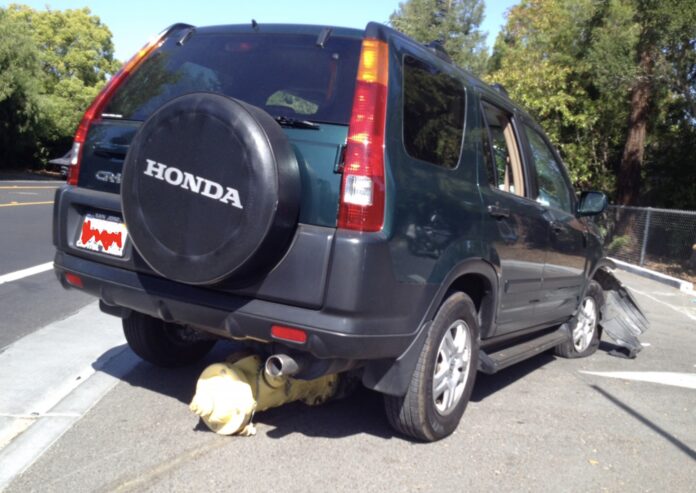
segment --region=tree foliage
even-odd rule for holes
[[[478,75],[482,75],[485,71],[488,54],[485,44],[486,33],[480,31],[480,25],[483,19],[484,5],[483,0],[410,0],[399,3],[399,8],[390,17],[390,24],[396,29],[412,37],[419,42],[426,43],[440,40],[455,64],[469,70]]]
[[[41,117],[40,104],[41,85],[39,80],[41,72],[38,49],[32,42],[30,33],[26,26],[9,17],[6,12],[0,9],[0,165],[17,160],[31,152],[35,141],[35,129]]]
[[[694,167],[687,150],[696,148],[694,101],[696,93],[694,44],[696,40],[696,4],[689,0],[524,0],[509,11],[507,23],[496,41],[489,68],[489,81],[504,84],[513,99],[523,104],[545,127],[569,166],[573,179],[582,188],[596,187],[618,192],[619,200],[624,203],[647,202],[657,205],[696,207],[696,191],[680,193],[677,201],[672,189],[677,185],[676,177],[695,177]],[[641,97],[635,96],[638,88],[644,88]],[[646,52],[650,58],[650,64],[645,63]],[[646,104],[638,107],[638,99]]]
[[[38,11],[25,6],[13,4],[0,11],[0,28],[4,34],[0,38],[0,56],[3,70],[0,76],[0,99],[4,93],[13,93],[12,105],[24,100],[24,109],[19,112],[25,124],[20,126],[3,112],[0,123],[5,128],[11,127],[23,144],[13,147],[12,155],[3,156],[0,166],[17,166],[25,164],[34,159],[64,151],[83,113],[110,75],[116,71],[119,64],[113,57],[113,47],[110,30],[87,8],[61,11],[50,10]],[[27,84],[18,85],[7,81],[27,79]]]

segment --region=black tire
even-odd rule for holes
[[[554,354],[561,357],[568,358],[581,358],[589,356],[595,353],[599,347],[600,339],[600,324],[601,309],[604,304],[604,294],[601,286],[595,281],[591,280],[581,303],[578,315],[571,327],[571,338],[567,341],[559,345],[554,348]],[[589,338],[589,343],[585,346],[578,338],[582,331],[581,328],[585,320],[583,313],[583,308],[588,300],[592,302],[594,314],[594,320],[591,329],[591,335],[583,336]]]
[[[165,322],[159,319],[138,313],[132,312],[130,316],[122,320],[124,335],[131,349],[144,360],[156,366],[168,368],[185,366],[199,361],[211,350],[215,343],[215,339],[205,340],[188,338],[184,337],[186,329],[181,326]]]
[[[458,425],[469,401],[475,380],[478,366],[479,330],[476,307],[468,295],[457,292],[448,297],[440,307],[431,326],[405,397],[385,396],[385,407],[387,418],[394,429],[403,434],[421,441],[430,442],[441,439],[451,434]],[[458,383],[455,402],[442,413],[438,408],[439,395],[434,395],[434,382],[436,365],[442,365],[440,350],[446,335],[453,330],[460,331],[458,322],[463,322],[468,334],[469,349],[468,368],[465,375],[458,374],[462,378],[463,388]],[[446,395],[442,394],[443,402]]]
[[[192,93],[173,100],[156,111],[142,125],[133,139],[123,165],[121,188],[122,209],[130,238],[139,254],[154,271],[166,278],[193,285],[211,285],[230,279],[236,282],[263,275],[280,259],[289,245],[296,227],[300,200],[300,175],[296,156],[283,130],[269,114],[259,108],[222,95],[209,93]]]

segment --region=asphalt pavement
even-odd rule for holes
[[[345,399],[317,407],[292,404],[256,415],[257,437],[221,437],[207,430],[188,409],[198,375],[207,364],[225,359],[235,345],[221,342],[205,361],[185,369],[159,369],[138,360],[124,344],[118,320],[100,313],[94,302],[75,291],[62,291],[49,271],[1,286],[25,293],[29,311],[49,296],[66,302],[64,296],[89,304],[78,309],[56,309],[51,320],[0,351],[0,488],[6,486],[8,492],[45,491],[269,491],[501,491],[693,491],[696,480],[696,296],[629,274],[620,274],[644,308],[653,326],[642,338],[645,347],[634,361],[611,356],[612,342],[604,340],[597,354],[584,360],[565,360],[546,353],[492,376],[479,375],[471,402],[455,435],[434,444],[418,444],[394,434],[386,423],[380,395],[363,389]],[[0,298],[0,332],[7,330],[5,319],[16,308]],[[0,225],[7,225],[0,208]]]
[[[63,182],[55,181],[28,181],[0,181],[0,277],[9,274],[52,262],[55,251],[51,240],[52,222],[52,207],[55,190]],[[27,335],[53,321],[63,319],[94,300],[78,292],[66,292],[57,282],[51,269],[38,274],[25,277],[15,281],[0,283],[0,352],[9,344]]]
[[[546,353],[493,376],[479,375],[474,394],[461,425],[453,436],[433,444],[417,444],[393,434],[385,419],[379,394],[363,390],[341,401],[314,408],[293,404],[256,415],[258,435],[251,438],[217,436],[207,430],[187,408],[199,373],[209,363],[223,359],[234,347],[223,343],[202,363],[186,369],[163,370],[139,361],[120,344],[95,358],[96,372],[83,386],[100,377],[114,380],[109,392],[102,389],[97,403],[74,411],[85,398],[70,394],[56,407],[54,419],[71,419],[69,428],[22,474],[11,483],[7,491],[177,491],[234,489],[240,491],[429,491],[495,490],[513,491],[693,491],[696,468],[696,297],[623,273],[622,278],[634,288],[653,325],[643,337],[645,348],[634,361],[608,355],[613,345],[605,340],[596,356],[581,360],[564,360]],[[86,318],[93,329],[96,320],[113,333],[113,318]]]

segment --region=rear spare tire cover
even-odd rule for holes
[[[189,284],[213,284],[231,277],[244,277],[259,274],[283,253],[296,226],[300,192],[299,170],[295,155],[283,131],[271,116],[259,108],[222,95],[207,93],[193,93],[173,100],[158,110],[142,125],[131,144],[123,166],[121,192],[123,214],[133,245],[151,268],[164,277]]]

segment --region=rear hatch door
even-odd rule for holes
[[[302,200],[299,219],[301,223],[335,227],[340,185],[338,169],[342,149],[346,141],[363,31],[335,29],[326,40],[319,26],[270,26],[257,31],[248,26],[228,26],[198,29],[182,28],[171,33],[163,42],[116,91],[99,118],[91,126],[85,144],[79,178],[80,187],[119,194],[121,168],[130,143],[142,122],[163,105],[180,96],[194,92],[220,93],[260,107],[276,118],[284,129],[298,158],[302,183]]]

